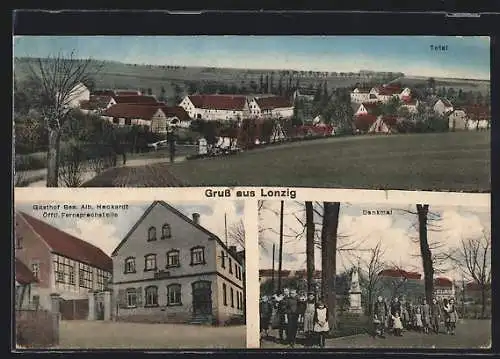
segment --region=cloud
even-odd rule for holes
[[[207,229],[215,234],[224,241],[226,236],[226,223],[228,233],[230,233],[231,227],[235,226],[239,221],[243,219],[241,209],[241,204],[237,203],[241,201],[215,201],[210,203],[212,211],[211,215],[200,215],[200,224]],[[228,245],[237,245],[237,243],[233,243],[228,237]],[[226,215],[226,221],[223,219]]]
[[[117,230],[115,225],[106,223],[98,220],[78,220],[75,227],[59,228],[66,232],[84,240],[89,243],[90,243],[104,251],[107,255],[111,255],[113,251],[120,242],[122,238],[117,236]]]

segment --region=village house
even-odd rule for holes
[[[167,117],[158,104],[154,105],[143,104],[117,103],[106,110],[101,114],[102,118],[118,126],[130,126],[134,125],[141,126],[145,126],[149,127],[150,131],[157,133],[162,133],[167,131]]]
[[[376,134],[388,134],[397,132],[396,126],[398,122],[398,118],[394,116],[383,116],[381,115],[377,117],[377,118],[370,127],[367,132],[369,133]]]
[[[374,87],[370,90],[369,95],[369,101],[375,101],[373,100],[379,101],[383,103],[387,103],[393,98],[398,98],[403,101],[409,99],[411,96],[411,91],[408,87],[404,88],[398,85],[384,85],[379,87]]]
[[[28,301],[32,307],[49,310],[51,309],[51,296],[56,295],[60,297],[60,311],[63,319],[88,319],[90,310],[103,309],[104,301],[99,302],[96,309],[89,305],[89,298],[95,292],[104,293],[111,278],[112,270],[112,260],[103,251],[89,243],[56,228],[23,212],[17,212],[15,219],[15,257],[17,263],[23,263],[32,274],[37,282],[27,279],[31,282],[30,295]],[[27,273],[20,264],[16,268],[17,276],[22,271]],[[110,292],[106,292],[110,299]],[[20,280],[26,282],[26,278]]]
[[[377,100],[377,96],[375,94],[371,94],[369,88],[366,88],[356,87],[350,94],[351,103],[362,104],[360,103],[369,102],[374,100],[376,101]]]
[[[32,298],[31,294],[32,290],[32,286],[39,282],[33,273],[23,262],[16,258],[15,259],[15,307],[18,309],[37,309],[31,305]]]
[[[354,116],[375,115],[376,116],[381,104],[380,102],[370,102],[368,103],[364,102],[366,103],[362,103],[359,105],[355,104],[353,105],[355,110],[354,112]]]
[[[113,284],[116,307],[117,320],[149,322],[198,323],[223,324],[233,318],[243,318],[245,305],[243,270],[243,264],[234,246],[228,246],[215,235],[200,225],[199,214],[193,213],[192,218],[186,216],[176,209],[163,201],[154,201],[133,226],[112,254],[113,262]]]
[[[487,106],[475,105],[467,106],[456,108],[450,113],[448,115],[449,128],[453,131],[458,130],[480,130],[489,129],[491,124],[491,117],[490,108]]]
[[[418,100],[416,99],[409,98],[405,98],[402,102],[402,103],[401,107],[405,108],[408,110],[409,114],[415,114],[418,112],[418,108],[420,104]]]
[[[450,113],[454,110],[453,106],[449,100],[442,98],[444,99],[438,99],[433,106],[433,111],[440,115],[446,115]]]
[[[292,102],[285,97],[277,96],[270,96],[266,97],[253,97],[249,102],[250,117],[263,118],[275,118],[288,119],[293,117],[294,110],[294,106]]]
[[[247,97],[243,95],[189,95],[184,98],[178,106],[183,107],[192,119],[200,119],[212,121],[219,121],[238,120],[247,118],[250,114]]]
[[[444,277],[438,277],[434,279],[434,297],[439,301],[453,297],[454,299],[455,295],[455,287],[454,283],[451,279]]]
[[[80,110],[85,113],[90,114],[99,114],[116,104],[116,102],[112,96],[106,95],[91,95],[89,100],[82,101],[80,104]]]

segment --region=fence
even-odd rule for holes
[[[17,309],[16,312],[15,322],[16,328],[16,345],[28,348],[47,347],[59,344],[59,314],[44,310],[39,310]]]

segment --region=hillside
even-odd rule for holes
[[[96,88],[133,89],[151,89],[153,94],[159,96],[163,86],[167,97],[171,102],[175,96],[175,87],[187,94],[189,82],[203,83],[216,82],[230,86],[245,87],[250,90],[252,86],[258,88],[261,77],[272,76],[276,87],[281,76],[284,87],[291,77],[293,86],[295,86],[298,78],[301,87],[314,87],[326,81],[328,88],[353,86],[357,83],[364,82],[383,83],[391,80],[400,82],[408,86],[428,81],[426,77],[406,77],[400,73],[368,73],[364,71],[358,73],[298,71],[288,70],[263,70],[220,68],[149,65],[145,64],[127,64],[116,61],[103,61],[103,66],[99,74],[95,79]],[[435,78],[437,87],[453,87],[467,91],[472,90],[487,93],[490,87],[490,81],[475,80]],[[34,60],[27,58],[17,58],[14,67],[14,74],[19,84],[25,79],[28,73],[27,67],[29,62]]]

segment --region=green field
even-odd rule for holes
[[[173,164],[163,163],[144,166],[112,169],[89,182],[85,186],[100,187],[126,186],[130,187],[204,186],[280,186],[342,188],[463,191],[469,192],[490,191],[491,186],[490,165],[490,132],[457,132],[453,133],[341,137],[291,143],[254,150],[228,157],[193,160]]]

